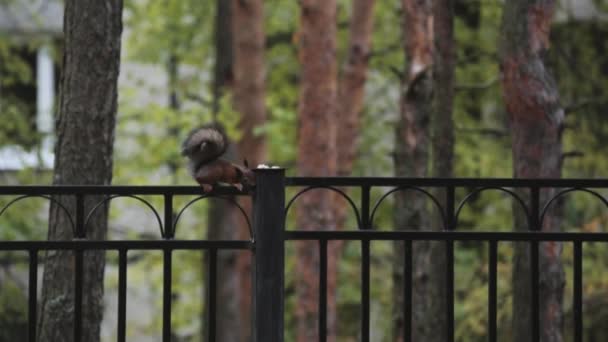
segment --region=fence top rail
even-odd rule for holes
[[[253,249],[254,242],[246,240],[174,240],[170,239],[156,240],[94,240],[74,239],[72,240],[34,241],[30,240],[26,241],[0,241],[0,251],[6,251],[13,250],[17,251],[32,250],[79,250],[83,251],[88,250],[193,250],[210,249],[249,250]]]
[[[76,194],[91,195],[203,195],[201,187],[197,186],[138,186],[116,185],[53,185],[49,186],[45,185],[22,185],[18,186],[0,186],[0,195],[72,195]],[[212,195],[239,195],[246,194],[231,187],[223,186],[215,188]]]
[[[492,178],[417,178],[395,177],[286,177],[286,185],[291,186],[403,186],[426,187],[445,187],[449,186],[460,187],[531,187],[563,188],[565,187],[578,188],[608,188],[608,179],[589,179],[573,178],[551,179],[534,179]]]
[[[511,232],[469,231],[420,231],[416,230],[384,231],[361,230],[335,231],[318,230],[314,231],[285,231],[285,240],[337,240],[382,241],[426,241],[533,241],[552,241],[573,242],[577,241],[586,242],[608,242],[608,233],[562,232],[523,231]]]
[[[532,187],[543,188],[608,188],[608,179],[583,179],[573,178],[551,179],[523,179],[501,178],[415,178],[393,177],[286,177],[285,186],[345,186],[349,187],[364,186],[392,186],[397,187],[401,186],[424,187],[489,187],[528,188]],[[0,195],[72,195],[76,194],[113,195],[201,195],[203,190],[198,186],[192,186],[106,185],[19,185],[17,186],[0,186]],[[225,186],[214,188],[213,195],[245,195],[245,192],[241,192],[234,188]]]

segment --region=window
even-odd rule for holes
[[[55,98],[58,87],[57,76],[58,70],[58,64],[53,57],[53,45],[47,44],[32,46],[25,44],[12,44],[0,52],[0,118],[0,170],[17,170],[29,167],[39,167],[48,168],[52,167],[52,153],[54,121],[53,117]]]

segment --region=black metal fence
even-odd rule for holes
[[[54,195],[71,195],[76,202],[73,241],[0,241],[0,251],[29,251],[29,341],[35,341],[37,297],[36,288],[39,251],[48,250],[74,250],[76,259],[74,331],[75,341],[80,341],[82,322],[79,314],[82,304],[82,272],[84,251],[94,249],[119,251],[118,312],[118,341],[125,341],[126,325],[126,311],[127,253],[131,250],[163,250],[163,341],[170,341],[171,335],[172,252],[176,250],[205,250],[209,253],[208,328],[208,340],[215,341],[216,288],[217,250],[232,249],[251,250],[253,258],[253,338],[259,342],[283,341],[284,327],[284,262],[286,241],[301,240],[318,241],[320,260],[319,285],[319,341],[326,341],[327,314],[327,245],[330,240],[358,241],[361,246],[361,341],[370,341],[370,242],[375,241],[403,241],[405,250],[403,263],[405,278],[403,309],[406,341],[410,340],[412,301],[412,242],[422,240],[444,241],[446,253],[446,293],[448,332],[448,341],[454,341],[454,242],[459,241],[480,241],[489,243],[488,306],[488,341],[497,341],[497,250],[500,243],[510,241],[527,241],[531,247],[531,308],[533,315],[531,339],[538,342],[540,336],[539,293],[539,243],[543,241],[560,241],[574,244],[573,298],[574,341],[582,341],[583,332],[582,301],[582,255],[585,242],[608,242],[608,233],[560,232],[542,232],[541,228],[546,214],[559,198],[573,192],[584,192],[594,196],[608,208],[608,202],[597,190],[608,188],[608,180],[563,179],[559,180],[497,179],[421,179],[399,178],[285,178],[283,169],[256,169],[257,185],[253,195],[253,218],[251,228],[252,240],[233,241],[181,240],[175,239],[175,227],[182,212],[194,202],[206,196],[200,196],[189,203],[174,218],[173,197],[180,195],[201,195],[198,187],[126,187],[120,186],[0,187],[0,196],[18,196],[0,211],[0,216],[12,203],[28,197],[43,197],[53,201]],[[117,197],[133,197],[143,202],[156,214],[163,240],[133,241],[91,241],[86,238],[84,229],[88,215],[84,214],[84,197],[103,194],[105,202]],[[320,188],[340,193],[351,206],[358,229],[345,231],[309,230],[285,230],[285,215],[301,195],[311,190]],[[503,191],[520,205],[528,221],[528,231],[498,232],[457,230],[460,212],[473,196],[487,190]],[[373,229],[376,212],[388,196],[399,191],[413,191],[424,195],[435,205],[443,221],[443,229],[439,231],[380,231]],[[164,219],[143,199],[140,195],[160,195],[164,197]],[[371,190],[377,187],[391,188],[371,206]],[[359,204],[344,192],[344,188],[358,188],[360,193]],[[285,204],[286,187],[297,187],[300,191]],[[541,201],[543,189],[556,189],[552,196]],[[456,189],[465,189],[467,194],[457,204]],[[235,194],[232,190],[221,189],[216,195]]]

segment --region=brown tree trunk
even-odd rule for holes
[[[352,15],[350,19],[348,51],[345,62],[343,63],[338,83],[338,89],[336,113],[336,119],[340,126],[336,133],[337,176],[348,176],[352,174],[354,162],[357,154],[360,121],[360,117],[363,110],[365,93],[364,94],[369,59],[371,51],[371,41],[373,29],[373,18],[374,0],[353,0],[352,5]],[[336,193],[333,205],[337,229],[344,229],[350,212],[346,201]],[[343,250],[344,241],[334,241],[328,251],[330,262],[328,266],[328,271],[333,277],[337,277],[338,260]],[[331,307],[334,312],[328,312],[328,330],[337,334],[338,313],[334,303]],[[337,286],[328,288],[328,297],[336,299]]]
[[[433,82],[433,19],[431,1],[402,0],[403,14],[403,46],[406,59],[405,66],[407,71],[403,78],[400,99],[400,115],[396,130],[395,153],[395,172],[397,177],[427,177],[429,156],[428,144],[429,140],[429,120],[431,113]],[[395,243],[394,248],[393,281],[393,337],[393,341],[404,341],[404,333],[411,333],[404,330],[405,319],[411,320],[413,341],[425,341],[430,339],[434,332],[433,320],[428,318],[425,301],[433,300],[426,293],[428,282],[428,252],[429,246],[428,242],[416,242],[413,246],[413,291],[412,295],[413,305],[412,317],[403,317],[404,272],[403,264],[405,252],[403,243]],[[428,226],[427,210],[425,210],[425,199],[419,192],[397,192],[395,199],[394,220],[396,229],[422,229]]]
[[[112,178],[112,160],[117,99],[117,83],[119,71],[122,24],[122,1],[67,0],[65,6],[64,31],[65,45],[57,127],[57,143],[55,151],[54,185],[91,184],[109,185]],[[50,251],[46,254],[38,329],[38,341],[73,341],[74,298],[74,252]],[[100,326],[103,310],[103,284],[105,260],[105,253],[101,251],[87,251],[84,256],[84,273],[82,319],[82,341],[99,341]],[[48,240],[69,240],[74,237],[69,222],[57,205],[50,205]],[[86,239],[103,240],[106,236],[108,207],[104,205],[86,226]],[[76,213],[74,197],[62,197],[61,201],[72,213]],[[85,214],[101,199],[96,197],[85,200]]]
[[[247,325],[243,326],[240,307],[241,299],[240,278],[236,270],[236,261],[239,251],[225,250],[217,254],[217,269],[222,271],[217,273],[217,303],[223,304],[216,306],[216,340],[233,342],[241,340],[241,332],[245,332]],[[216,0],[216,14],[214,26],[214,36],[215,52],[212,107],[213,120],[217,122],[217,116],[220,110],[220,101],[225,92],[233,83],[232,15],[232,5],[230,1],[222,0]],[[209,202],[207,239],[212,240],[233,240],[238,238],[238,229],[236,229],[237,210],[229,201],[210,198]],[[209,286],[207,272],[203,272],[203,279],[207,285],[203,289],[202,297],[206,305],[202,319],[202,336],[206,338],[209,330],[209,326],[206,326],[208,311],[207,291]],[[231,141],[227,158],[236,159],[234,155],[235,146]],[[208,256],[205,252],[203,256],[203,268],[208,270]],[[235,200],[231,196],[229,200]]]
[[[437,0],[433,2],[435,51],[433,55],[434,63],[434,70],[433,74],[434,86],[432,129],[432,148],[433,152],[432,169],[432,177],[443,177],[447,178],[453,176],[454,134],[454,129],[452,115],[453,110],[455,54],[453,24],[454,17],[453,0]]]
[[[213,94],[212,105],[213,119],[217,122],[217,115],[220,110],[220,101],[226,88],[231,86],[233,81],[233,66],[234,60],[233,56],[232,11],[232,6],[231,2],[224,0],[216,0],[216,14],[214,26],[214,40],[215,50],[214,75],[212,93]]]
[[[453,119],[454,71],[455,57],[453,23],[454,19],[453,0],[435,0],[433,4],[433,29],[434,41],[433,64],[433,93],[431,127],[432,168],[431,173],[432,177],[447,178],[453,177],[454,134]],[[447,252],[446,245],[451,242],[431,242],[423,255],[429,261],[428,266],[424,265],[428,275],[425,296],[427,294],[426,311],[421,319],[428,335],[426,341],[448,341],[448,316],[450,308],[447,299],[446,275],[447,265]],[[432,220],[432,229],[447,229],[437,213],[433,211]],[[445,191],[436,191],[435,195],[444,209],[446,208]]]
[[[265,36],[263,28],[263,0],[233,0],[233,43],[234,63],[233,67],[234,73],[234,105],[241,115],[239,126],[242,136],[238,143],[239,152],[242,157],[253,163],[259,163],[266,158],[266,145],[265,136],[254,133],[255,129],[265,123],[266,119],[265,90],[265,64],[264,60],[265,42]]]
[[[515,178],[559,178],[561,153],[560,133],[564,117],[564,112],[559,103],[559,97],[555,82],[544,64],[543,56],[548,48],[550,27],[555,3],[550,0],[513,0],[505,3],[501,33],[500,59],[502,75],[503,95],[509,117],[511,131],[514,174]],[[561,244],[556,242],[547,242],[540,245],[540,297],[541,341],[562,341],[562,302],[564,282],[563,266],[560,259],[562,248]],[[529,246],[518,244],[515,249],[513,272],[513,331],[515,341],[532,341],[531,335],[530,284]],[[548,214],[542,227],[546,231],[559,230],[559,216]],[[527,229],[527,223],[521,215],[516,215],[516,229]],[[544,191],[541,195],[541,203],[545,202],[555,191]]]
[[[266,139],[264,135],[255,134],[255,129],[264,124],[266,120],[265,89],[265,36],[263,27],[264,15],[263,0],[232,0],[232,13],[233,50],[234,92],[233,97],[235,109],[241,114],[238,128],[242,135],[237,144],[237,148],[241,163],[245,159],[253,166],[266,160]],[[240,322],[242,327],[240,341],[250,341],[251,324],[251,295],[252,291],[251,276],[251,254],[242,252],[237,254],[236,263],[236,269],[239,287]],[[237,216],[237,238],[242,239],[250,239],[249,231],[240,213],[234,212]],[[251,198],[240,197],[239,203],[251,217]]]
[[[299,176],[332,176],[336,174],[336,108],[337,86],[336,39],[336,0],[301,0],[300,26],[298,35],[299,59],[302,66],[298,110],[299,121],[298,134],[298,156],[297,167]],[[297,331],[297,341],[305,342],[317,340],[317,328],[319,288],[318,284],[319,254],[315,244],[304,242],[296,242],[297,259],[296,263]],[[334,196],[330,191],[314,191],[298,199],[296,219],[298,229],[334,229],[335,219],[332,209]],[[328,313],[335,312],[335,298],[327,297]],[[328,272],[328,288],[335,288],[335,272]],[[328,331],[328,340],[334,340],[336,331]]]
[[[371,40],[373,25],[373,11],[375,0],[353,0],[352,5],[352,15],[349,28],[349,47],[345,62],[342,67],[339,83],[336,113],[340,128],[337,132],[337,176],[351,176],[353,166],[357,151],[357,139],[359,135],[360,115],[363,109],[364,99],[364,88],[367,75],[368,63],[371,50]],[[338,222],[343,222],[342,215],[338,215]]]

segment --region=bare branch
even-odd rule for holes
[[[389,71],[396,76],[399,80],[403,80],[405,76],[405,72],[394,66],[389,66]]]
[[[561,156],[562,160],[564,160],[568,158],[577,158],[584,157],[585,155],[585,153],[581,151],[575,150],[571,151],[567,151],[562,153]]]
[[[504,130],[495,128],[456,128],[456,132],[469,133],[475,134],[488,135],[493,136],[498,138],[508,136],[508,132]]]
[[[575,102],[573,102],[564,106],[564,112],[567,114],[581,109],[585,107],[597,105],[605,106],[607,104],[605,100],[604,99],[596,98],[593,98],[589,99],[583,99],[579,101]]]
[[[185,96],[186,99],[197,103],[205,107],[210,108],[212,107],[212,102],[205,98],[197,94],[191,93],[186,93]]]
[[[499,77],[495,77],[493,78],[486,81],[486,82],[474,84],[456,84],[455,86],[455,90],[458,91],[482,90],[484,90],[492,87],[496,85],[500,79]]]

